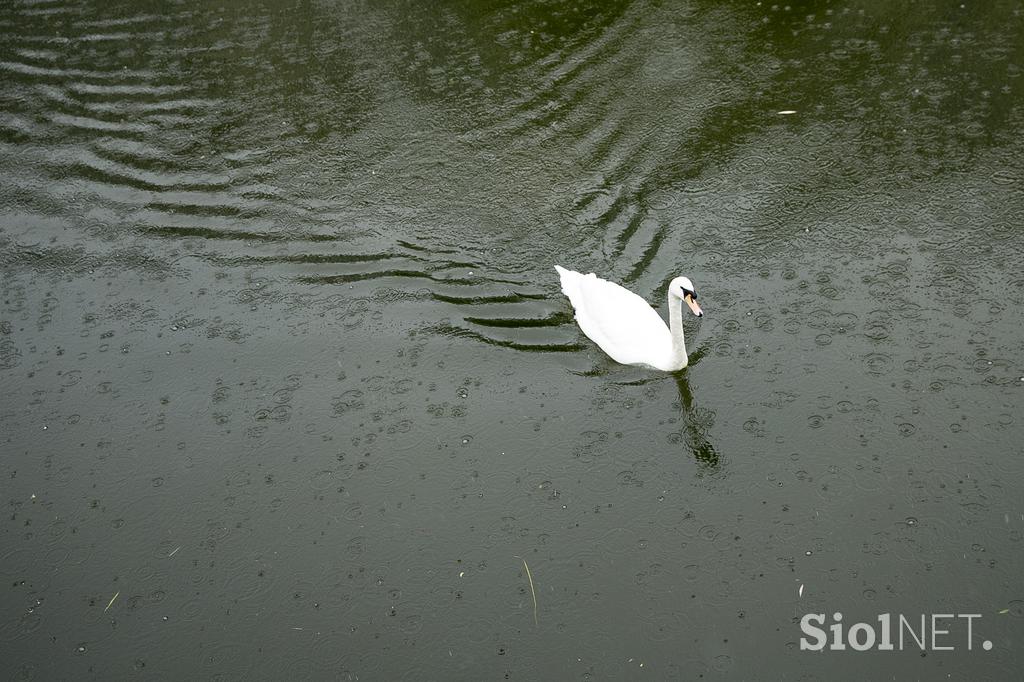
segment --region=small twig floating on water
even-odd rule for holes
[[[120,591],[117,591],[108,604],[104,610],[104,614],[111,607],[119,595]]]
[[[516,556],[516,558],[520,558],[524,565],[530,586],[533,603],[533,611],[535,626],[538,624],[538,617],[537,613],[538,609],[537,601],[532,575],[526,560],[521,557]]]

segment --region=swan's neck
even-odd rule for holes
[[[685,345],[684,333],[682,319],[682,302],[670,293],[668,297],[669,318],[670,322],[669,326],[672,340],[672,350],[671,363],[673,367],[673,371],[681,369],[687,366],[688,362],[688,357]]]

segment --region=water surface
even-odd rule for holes
[[[13,1],[0,10],[0,382],[0,472],[8,514],[0,532],[0,621],[5,677],[17,679],[933,679],[1020,679],[1024,619],[1021,427],[1024,182],[1024,11],[1017,2],[781,5],[730,2],[166,3]],[[551,266],[556,263],[623,282],[665,312],[665,284],[680,273],[695,281],[706,315],[685,327],[694,363],[678,377],[615,365],[578,331]],[[800,616],[837,611],[850,623],[884,614],[982,613],[970,653],[957,630],[956,652],[800,652]]]

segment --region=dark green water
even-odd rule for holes
[[[1023,414],[1024,8],[1020,3],[456,2],[6,2],[0,12],[0,489],[0,664],[5,679],[667,680],[888,679],[1019,680],[1024,672]],[[555,263],[623,282],[662,310],[667,280],[684,273],[696,282],[706,316],[686,320],[693,365],[678,377],[615,365],[577,330],[552,268]],[[800,651],[802,615],[842,611],[846,625],[892,614],[977,614],[972,651],[954,622],[944,651]]]

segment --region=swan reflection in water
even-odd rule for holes
[[[702,467],[702,473],[711,473],[720,465],[720,456],[708,436],[715,422],[715,411],[698,406],[695,401],[689,378],[689,371],[684,370],[671,373],[667,379],[675,383],[679,397],[678,401],[672,403],[672,409],[680,411],[680,429],[668,434],[669,442],[676,445],[683,444],[692,454]],[[643,370],[647,376],[634,380],[611,382],[618,385],[631,386],[648,385],[666,380],[666,376],[651,376],[650,370]],[[689,356],[689,367],[693,367],[706,355],[710,348],[710,344],[706,344]],[[589,371],[580,373],[586,376],[602,376],[608,373],[607,367],[597,367]]]
[[[679,393],[679,407],[681,411],[682,429],[669,435],[672,443],[685,443],[699,463],[709,470],[717,469],[720,462],[719,455],[707,436],[714,424],[715,411],[696,406],[689,381],[689,371],[680,371],[672,374],[672,378],[675,382]],[[690,355],[689,365],[693,368],[708,351],[709,346],[705,345]]]

